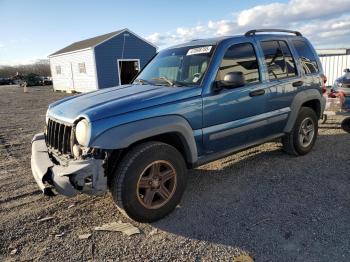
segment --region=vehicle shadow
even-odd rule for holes
[[[151,225],[162,230],[190,238],[233,247],[238,247],[249,252],[259,261],[290,261],[294,260],[313,261],[321,257],[330,261],[343,261],[350,253],[350,244],[349,240],[350,232],[349,220],[350,214],[350,180],[349,171],[350,167],[349,156],[350,140],[348,134],[342,133],[335,135],[320,135],[313,151],[307,155],[299,157],[290,156],[283,153],[278,143],[270,143],[251,149],[191,171],[189,175],[188,185],[180,206],[171,215]]]

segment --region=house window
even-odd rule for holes
[[[61,66],[57,65],[59,66],[56,66],[56,72],[57,76],[59,74],[61,74]]]
[[[86,73],[86,70],[85,63],[79,63],[78,65],[79,69],[79,73]]]

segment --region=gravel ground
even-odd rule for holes
[[[74,198],[57,197],[49,198],[42,196],[35,183],[30,170],[31,138],[43,128],[45,113],[48,104],[66,95],[61,93],[54,93],[48,88],[29,88],[29,94],[18,88],[0,86],[0,260],[81,261],[91,260],[98,261],[140,260],[157,261],[210,261],[214,260],[231,261],[303,261],[350,261],[350,163],[349,159],[350,135],[340,129],[341,118],[336,118],[321,126],[318,140],[313,151],[304,157],[290,157],[282,152],[280,143],[268,143],[215,162],[189,172],[188,186],[181,203],[177,209],[167,217],[153,224],[139,224],[124,217],[116,210],[110,195],[95,198],[82,195]],[[131,223],[141,229],[141,234],[128,237],[118,232],[95,232],[93,227],[119,220]],[[93,233],[88,240],[78,240],[78,234]],[[52,220],[41,222],[37,219],[52,216]]]

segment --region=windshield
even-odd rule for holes
[[[203,78],[204,77],[208,67],[210,59],[214,51],[214,46],[192,46],[186,47],[168,49],[160,52],[143,70],[133,82],[135,84],[150,84],[157,85],[180,86],[196,86],[200,85]]]

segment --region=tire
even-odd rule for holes
[[[350,133],[350,117],[348,117],[344,119],[341,124],[342,129],[347,132]]]
[[[159,142],[147,142],[136,146],[129,151],[122,159],[115,171],[111,180],[111,190],[114,201],[123,214],[139,222],[152,222],[160,219],[167,215],[177,206],[180,201],[186,186],[187,174],[187,170],[185,162],[179,151],[172,146]],[[166,175],[170,176],[172,171],[175,175],[170,180]]]
[[[282,138],[283,150],[287,153],[293,155],[304,155],[310,152],[314,145],[317,138],[318,132],[318,118],[315,111],[311,108],[307,107],[302,107],[299,112],[298,116],[296,120],[293,128],[291,132],[287,134]],[[303,130],[307,130],[301,126],[306,127],[305,123],[310,130],[312,125],[313,131],[307,132],[305,136],[309,139],[302,139],[302,136],[304,136]]]

